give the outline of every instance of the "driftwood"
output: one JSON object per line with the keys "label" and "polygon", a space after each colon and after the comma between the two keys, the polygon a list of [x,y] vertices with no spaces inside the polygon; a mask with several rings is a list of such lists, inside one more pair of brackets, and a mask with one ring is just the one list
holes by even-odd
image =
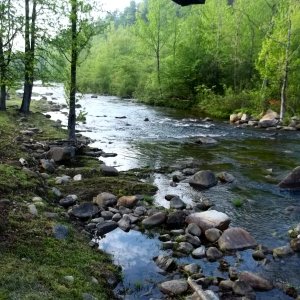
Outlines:
{"label": "driftwood", "polygon": [[192,279],[189,277],[187,281],[190,286],[194,291],[197,295],[199,297],[196,299],[201,300],[219,300],[219,296],[218,298],[213,292],[211,293],[204,292],[200,286]]}

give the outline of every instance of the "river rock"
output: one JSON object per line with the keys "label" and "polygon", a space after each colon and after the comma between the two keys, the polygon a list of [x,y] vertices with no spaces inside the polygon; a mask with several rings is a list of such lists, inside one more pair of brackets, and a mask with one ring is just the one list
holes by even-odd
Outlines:
{"label": "river rock", "polygon": [[195,139],[195,143],[200,144],[209,145],[213,145],[218,143],[217,140],[214,139],[210,137],[200,137],[199,139],[198,137],[196,141]]}
{"label": "river rock", "polygon": [[215,175],[212,171],[208,170],[203,170],[205,171],[200,171],[195,174],[189,181],[189,184],[193,187],[201,189],[207,189],[216,185],[217,185],[217,179]]}
{"label": "river rock", "polygon": [[227,215],[221,212],[219,212],[215,210],[211,210],[203,212],[190,214],[186,219],[187,224],[194,223],[199,226],[201,230],[205,232],[208,229],[212,228],[216,228],[221,230],[225,230],[229,225],[231,220],[230,219]]}
{"label": "river rock", "polygon": [[117,176],[119,175],[119,171],[114,167],[110,166],[107,166],[103,164],[100,166],[100,170],[104,176]]}
{"label": "river rock", "polygon": [[158,226],[164,223],[167,217],[165,213],[161,212],[159,212],[143,220],[142,223],[146,228],[149,228]]}
{"label": "river rock", "polygon": [[217,174],[217,178],[223,183],[232,183],[235,179],[235,178],[232,174],[225,172],[221,172]]}
{"label": "river rock", "polygon": [[173,197],[170,201],[170,208],[173,209],[182,209],[186,208],[186,204],[178,197]]}
{"label": "river rock", "polygon": [[176,197],[180,197],[177,195],[172,194],[168,194],[166,195],[165,196],[165,200],[170,201],[174,198]]}
{"label": "river rock", "polygon": [[173,280],[161,283],[159,286],[159,289],[165,294],[167,294],[171,296],[175,296],[180,295],[184,293],[188,290],[188,284],[186,280],[181,279],[179,280]]}
{"label": "river rock", "polygon": [[56,224],[58,225],[54,225],[53,230],[54,237],[59,240],[63,240],[67,238],[69,233],[69,228],[67,226],[60,224]]}
{"label": "river rock", "polygon": [[199,237],[201,236],[202,232],[200,228],[197,224],[193,223],[192,223],[188,224],[188,225],[186,229],[186,233]]}
{"label": "river rock", "polygon": [[93,198],[93,203],[94,203],[101,207],[109,207],[113,206],[117,204],[117,197],[111,193],[103,192],[103,193],[96,195],[98,196]]}
{"label": "river rock", "polygon": [[123,196],[118,199],[117,206],[121,206],[129,208],[133,208],[138,203],[139,199],[138,197],[134,196]]}
{"label": "river rock", "polygon": [[300,238],[295,238],[294,240],[293,238],[290,242],[291,247],[293,251],[298,252],[300,252]]}
{"label": "river rock", "polygon": [[41,159],[40,162],[42,169],[49,173],[54,173],[55,171],[55,166],[52,161],[45,159]]}
{"label": "river rock", "polygon": [[227,280],[222,280],[219,285],[219,288],[223,291],[228,291],[232,290],[233,284],[234,282],[229,279]]}
{"label": "river rock", "polygon": [[230,117],[230,123],[234,123],[238,121],[239,121],[240,118],[238,114],[231,114]]}
{"label": "river rock", "polygon": [[106,221],[106,222],[98,224],[97,225],[97,233],[101,236],[102,236],[114,230],[118,227],[118,224],[116,222],[112,221]]}
{"label": "river rock", "polygon": [[259,121],[259,126],[264,128],[268,127],[272,127],[278,125],[279,121],[279,117],[278,114],[270,109],[266,112],[266,113]]}
{"label": "river rock", "polygon": [[115,213],[113,213],[109,211],[102,211],[101,213],[101,217],[105,219],[103,220],[108,220],[112,219],[112,218],[114,214]]}
{"label": "river rock", "polygon": [[117,222],[122,219],[122,217],[120,213],[117,213],[113,215],[112,220],[116,222]]}
{"label": "river rock", "polygon": [[75,157],[75,147],[71,147],[69,146],[67,147],[52,147],[47,153],[47,158],[52,159],[57,163],[65,162],[69,161]]}
{"label": "river rock", "polygon": [[209,247],[206,252],[206,255],[209,261],[215,261],[223,257],[223,253],[219,251],[216,247]]}
{"label": "river rock", "polygon": [[266,279],[257,274],[251,272],[245,271],[243,272],[241,272],[238,276],[239,280],[246,282],[255,290],[267,291],[272,289],[273,287],[272,283]]}
{"label": "river rock", "polygon": [[177,267],[175,259],[172,258],[172,257],[160,255],[155,260],[155,262],[159,268],[167,272],[170,272],[176,269]]}
{"label": "river rock", "polygon": [[71,210],[71,214],[80,219],[86,219],[91,218],[98,214],[99,212],[99,208],[93,204],[88,202],[84,203],[83,203],[76,207],[75,207]]}
{"label": "river rock", "polygon": [[217,241],[220,237],[222,233],[219,229],[215,228],[211,228],[205,231],[205,237],[206,237],[208,241],[213,243]]}
{"label": "river rock", "polygon": [[38,212],[35,204],[29,204],[28,207],[29,213],[34,216],[38,216]]}
{"label": "river rock", "polygon": [[73,179],[75,181],[82,181],[82,175],[80,174],[78,174],[74,176]]}
{"label": "river rock", "polygon": [[273,256],[276,257],[283,257],[293,254],[293,251],[291,247],[289,246],[291,245],[288,245],[284,246],[276,248],[273,249]]}
{"label": "river rock", "polygon": [[162,242],[161,245],[161,249],[164,250],[169,250],[174,248],[175,243],[171,241],[165,241],[167,242]]}
{"label": "river rock", "polygon": [[251,118],[251,116],[245,113],[244,112],[241,118],[241,121],[244,122],[248,122]]}
{"label": "river rock", "polygon": [[119,228],[126,232],[128,232],[129,231],[131,227],[131,223],[130,219],[128,215],[124,215],[122,219],[118,221],[118,224]]}
{"label": "river rock", "polygon": [[146,214],[147,210],[144,206],[140,206],[136,207],[134,211],[134,215],[140,217]]}
{"label": "river rock", "polygon": [[252,255],[253,259],[258,261],[263,260],[267,257],[266,256],[262,250],[257,250],[253,252]]}
{"label": "river rock", "polygon": [[253,290],[249,283],[239,280],[238,280],[234,282],[232,287],[233,291],[236,295],[245,296],[249,294],[253,293]]}
{"label": "river rock", "polygon": [[59,205],[65,208],[69,208],[71,206],[75,205],[77,200],[77,196],[75,195],[69,195],[59,201]]}
{"label": "river rock", "polygon": [[194,258],[199,259],[200,259],[206,256],[206,251],[205,246],[202,246],[198,248],[194,250],[193,249],[192,255]]}
{"label": "river rock", "polygon": [[255,240],[247,231],[242,228],[230,228],[224,231],[221,237],[219,238],[218,243],[219,246],[222,251],[241,250],[245,249],[254,248],[258,245],[257,244]]}
{"label": "river rock", "polygon": [[199,265],[195,263],[193,263],[191,264],[185,265],[183,268],[184,271],[191,275],[198,273],[200,269]]}
{"label": "river rock", "polygon": [[175,211],[177,212],[170,213],[168,217],[166,222],[166,226],[170,229],[179,229],[183,227],[184,227],[185,223],[186,215],[186,213],[182,211]]}
{"label": "river rock", "polygon": [[191,244],[195,247],[199,247],[201,245],[201,241],[200,241],[199,237],[188,234],[185,235],[181,236],[180,236],[176,238],[176,242],[178,239],[178,241],[187,242]]}
{"label": "river rock", "polygon": [[279,187],[283,189],[300,189],[300,166],[298,166],[279,183]]}
{"label": "river rock", "polygon": [[182,242],[180,243],[179,244],[177,248],[177,251],[188,255],[189,254],[194,250],[194,247],[192,246],[193,245],[187,242]]}

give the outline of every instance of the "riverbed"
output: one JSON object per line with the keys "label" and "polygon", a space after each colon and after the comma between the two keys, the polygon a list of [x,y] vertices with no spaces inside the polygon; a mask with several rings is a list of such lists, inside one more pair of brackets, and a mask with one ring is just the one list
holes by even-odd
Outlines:
{"label": "riverbed", "polygon": [[[164,167],[196,162],[203,170],[208,169],[215,172],[226,171],[232,174],[236,179],[233,184],[220,184],[206,191],[200,192],[193,189],[186,183],[182,182],[176,187],[170,187],[171,174],[155,172],[147,180],[159,187],[154,201],[158,205],[168,207],[169,203],[163,198],[167,194],[175,194],[180,196],[183,201],[190,204],[201,197],[209,198],[214,204],[217,210],[225,212],[231,217],[233,226],[241,226],[248,230],[259,243],[271,248],[285,245],[289,240],[287,230],[300,221],[300,211],[286,211],[287,207],[295,206],[300,207],[300,194],[281,192],[276,184],[300,162],[300,132],[274,132],[250,128],[239,128],[222,121],[204,121],[202,117],[189,112],[165,108],[150,107],[133,100],[107,96],[81,95],[78,103],[82,106],[81,110],[87,113],[85,124],[79,123],[77,130],[94,140],[93,146],[110,153],[116,153],[117,157],[99,158],[108,165],[114,166],[120,171],[147,167],[158,170]],[[122,267],[124,276],[123,284],[118,286],[118,291],[126,296],[125,299],[141,299],[160,298],[161,294],[156,287],[157,283],[166,280],[154,263],[152,258],[163,252],[160,248],[160,242],[155,234],[148,236],[136,231],[125,233],[117,228],[100,242],[100,248],[112,254],[114,261]],[[250,251],[242,251],[236,256],[226,257],[227,261],[237,265],[238,269],[256,271],[275,281],[287,283],[300,289],[300,256],[296,255],[262,265],[253,260]],[[34,92],[47,97],[47,99],[61,104],[65,103],[63,87],[59,85],[47,87],[35,87]],[[223,276],[218,269],[218,264],[189,258],[178,260],[183,263],[192,261],[200,264],[206,276]],[[257,294],[257,299],[292,299],[276,289],[271,292]],[[61,120],[63,125],[67,125],[66,108],[59,112],[49,112],[53,120]],[[212,137],[219,142],[214,145],[201,145],[194,143],[197,137]],[[238,208],[236,202],[242,203]]]}

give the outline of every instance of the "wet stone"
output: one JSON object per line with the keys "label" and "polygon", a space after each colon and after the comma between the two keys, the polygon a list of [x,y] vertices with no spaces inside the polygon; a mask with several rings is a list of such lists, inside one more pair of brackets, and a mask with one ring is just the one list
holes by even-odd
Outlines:
{"label": "wet stone", "polygon": [[219,251],[216,247],[211,247],[207,249],[206,254],[207,257],[209,261],[215,261],[223,257],[223,253]]}
{"label": "wet stone", "polygon": [[176,269],[177,267],[175,259],[172,258],[172,257],[160,255],[155,260],[155,262],[159,268],[167,272],[170,272]]}
{"label": "wet stone", "polygon": [[285,246],[284,246],[273,249],[273,256],[276,257],[283,257],[293,254],[293,251],[291,247],[289,246],[291,245],[287,245]]}
{"label": "wet stone", "polygon": [[206,230],[205,233],[205,237],[206,237],[208,241],[213,243],[217,241],[220,237],[222,233],[219,229],[213,228]]}
{"label": "wet stone", "polygon": [[193,250],[192,255],[194,258],[199,259],[200,259],[206,256],[206,250],[205,246],[200,246],[202,247],[196,248],[197,249]]}
{"label": "wet stone", "polygon": [[170,202],[170,208],[173,209],[180,209],[178,210],[186,208],[186,204],[178,197],[175,197],[171,199]]}
{"label": "wet stone", "polygon": [[185,254],[190,254],[194,249],[194,248],[190,243],[186,242],[183,242],[179,243],[179,244],[177,248],[177,251]]}
{"label": "wet stone", "polygon": [[186,233],[196,236],[200,237],[202,232],[201,231],[201,230],[198,225],[197,225],[193,223],[192,223],[188,225],[186,229]]}
{"label": "wet stone", "polygon": [[97,233],[101,236],[102,236],[112,231],[118,227],[118,224],[116,222],[112,221],[106,221],[106,222],[98,224],[97,225]]}
{"label": "wet stone", "polygon": [[104,220],[108,220],[112,219],[112,218],[114,214],[112,212],[108,211],[102,211],[101,213],[101,217],[105,218],[104,219]]}
{"label": "wet stone", "polygon": [[73,208],[71,212],[75,217],[82,219],[86,219],[91,218],[98,214],[99,210],[99,208],[91,203],[87,202]]}
{"label": "wet stone", "polygon": [[233,291],[236,295],[245,296],[252,293],[253,291],[252,287],[246,282],[238,280],[234,282],[232,287]]}
{"label": "wet stone", "polygon": [[198,273],[200,269],[199,265],[195,264],[195,263],[187,265],[186,265],[183,267],[184,271],[191,275]]}
{"label": "wet stone", "polygon": [[160,290],[164,293],[169,295],[173,295],[175,296],[180,295],[186,292],[188,288],[188,285],[186,280],[179,279],[181,280],[173,280],[161,283],[159,286]]}

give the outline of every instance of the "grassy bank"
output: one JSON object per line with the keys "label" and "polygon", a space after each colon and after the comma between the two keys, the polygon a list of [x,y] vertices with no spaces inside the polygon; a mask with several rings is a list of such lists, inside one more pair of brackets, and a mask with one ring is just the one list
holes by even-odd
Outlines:
{"label": "grassy bank", "polygon": [[[23,158],[27,160],[29,169],[38,163],[29,152],[24,149],[24,142],[20,143],[20,131],[35,127],[40,131],[33,137],[28,137],[40,142],[62,139],[66,137],[66,131],[52,126],[54,123],[38,112],[42,103],[33,102],[32,110],[35,112],[25,117],[18,113],[16,105],[19,100],[10,100],[8,112],[0,112],[0,153],[1,157],[0,172],[0,257],[1,264],[0,281],[0,299],[83,299],[85,294],[89,294],[98,299],[113,299],[112,287],[106,283],[120,278],[120,270],[112,264],[111,258],[106,254],[89,246],[89,239],[81,233],[82,228],[78,225],[72,225],[68,215],[65,210],[57,205],[56,201],[50,191],[57,176],[62,172],[70,174],[80,172],[84,175],[84,181],[59,187],[65,193],[77,193],[80,201],[89,201],[100,192],[108,191],[120,195],[134,193],[153,193],[153,187],[140,183],[132,175],[121,174],[119,179],[111,179],[102,176],[98,170],[99,160],[78,157],[74,166],[70,166],[64,171],[58,170],[46,180],[30,171],[22,169],[19,159]],[[67,239],[59,240],[54,237],[54,227],[58,224],[68,227]],[[29,206],[34,203],[37,209],[37,215],[30,213]],[[34,202],[34,197],[40,197],[39,202]]]}

